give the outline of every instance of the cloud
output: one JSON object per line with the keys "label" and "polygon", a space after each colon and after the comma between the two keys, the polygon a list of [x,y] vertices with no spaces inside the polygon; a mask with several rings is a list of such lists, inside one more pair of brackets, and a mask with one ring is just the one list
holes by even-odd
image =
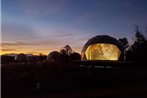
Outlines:
{"label": "cloud", "polygon": [[1,51],[5,52],[12,51],[18,51],[14,49],[1,49]]}
{"label": "cloud", "polygon": [[23,6],[21,7],[24,14],[25,15],[28,17],[30,17],[34,18],[43,16],[52,15],[58,15],[60,14],[65,10],[66,6],[66,5],[69,0],[20,0],[22,1],[18,0],[18,3]]}
{"label": "cloud", "polygon": [[1,46],[15,46],[28,45],[36,45],[31,43],[18,42],[3,42],[2,41]]}
{"label": "cloud", "polygon": [[18,43],[1,43],[1,46],[18,46]]}
{"label": "cloud", "polygon": [[2,22],[2,28],[1,26],[2,32],[2,41],[3,39],[6,40],[4,39],[15,40],[26,39],[30,39],[36,35],[33,35],[33,31],[34,32],[32,28],[33,27],[28,26],[30,25],[25,25],[21,23],[19,23],[16,21],[12,22],[12,24],[9,20],[9,23],[5,18]]}

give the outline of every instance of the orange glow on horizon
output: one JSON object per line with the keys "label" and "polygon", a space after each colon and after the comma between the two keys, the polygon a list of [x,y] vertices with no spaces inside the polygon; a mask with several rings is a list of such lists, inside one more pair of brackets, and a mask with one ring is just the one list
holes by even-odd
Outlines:
{"label": "orange glow on horizon", "polygon": [[35,51],[37,52],[27,51],[28,52],[24,51],[10,51],[4,52],[6,51],[0,51],[0,55],[11,54],[21,54],[19,53],[30,54],[36,55],[43,54],[48,55],[48,53],[52,52],[50,51]]}
{"label": "orange glow on horizon", "polygon": [[[40,54],[48,55],[50,52],[52,52],[52,51],[58,51],[59,53],[60,49],[46,49],[46,50],[36,50],[36,51],[35,50],[27,50],[27,51],[26,50],[18,50],[18,51],[13,51],[13,50],[12,51],[3,51],[3,49],[1,49],[1,51],[0,51],[0,55],[5,55],[5,54],[20,54],[20,53],[24,53],[24,54],[33,54],[33,55],[39,55]],[[81,53],[81,49],[78,48],[74,49],[75,52]],[[35,51],[35,52],[34,52]]]}

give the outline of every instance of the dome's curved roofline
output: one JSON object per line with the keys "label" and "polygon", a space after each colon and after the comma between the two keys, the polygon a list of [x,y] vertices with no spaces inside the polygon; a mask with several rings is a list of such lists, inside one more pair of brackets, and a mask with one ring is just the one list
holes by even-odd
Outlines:
{"label": "dome's curved roofline", "polygon": [[61,53],[57,51],[53,51],[49,53],[48,56],[51,55],[55,54],[56,53]]}

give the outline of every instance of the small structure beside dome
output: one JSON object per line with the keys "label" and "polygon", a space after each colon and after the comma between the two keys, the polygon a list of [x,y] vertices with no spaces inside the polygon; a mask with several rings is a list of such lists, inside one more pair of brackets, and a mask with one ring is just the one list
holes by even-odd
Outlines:
{"label": "small structure beside dome", "polygon": [[27,62],[28,60],[27,55],[26,55],[22,53],[19,54],[15,56],[15,60],[18,62]]}
{"label": "small structure beside dome", "polygon": [[53,51],[49,53],[47,57],[47,60],[52,62],[57,61],[59,61],[61,58],[61,53],[57,51]]}

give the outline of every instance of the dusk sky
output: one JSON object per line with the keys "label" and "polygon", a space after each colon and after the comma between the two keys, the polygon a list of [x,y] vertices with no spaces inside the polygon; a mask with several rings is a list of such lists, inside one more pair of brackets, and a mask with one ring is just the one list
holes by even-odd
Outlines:
{"label": "dusk sky", "polygon": [[9,53],[31,53],[35,54],[42,53],[47,54],[52,51],[55,50],[59,51],[61,48],[67,44],[71,46],[74,51],[81,52],[82,48],[88,39],[94,36],[99,35],[108,35],[116,38],[120,38],[124,37],[128,38],[129,42],[132,44],[135,33],[135,25],[139,25],[141,29],[144,33],[145,27],[147,27],[147,0],[1,0],[1,4],[2,28],[2,41],[1,39],[2,53],[0,54]]}

